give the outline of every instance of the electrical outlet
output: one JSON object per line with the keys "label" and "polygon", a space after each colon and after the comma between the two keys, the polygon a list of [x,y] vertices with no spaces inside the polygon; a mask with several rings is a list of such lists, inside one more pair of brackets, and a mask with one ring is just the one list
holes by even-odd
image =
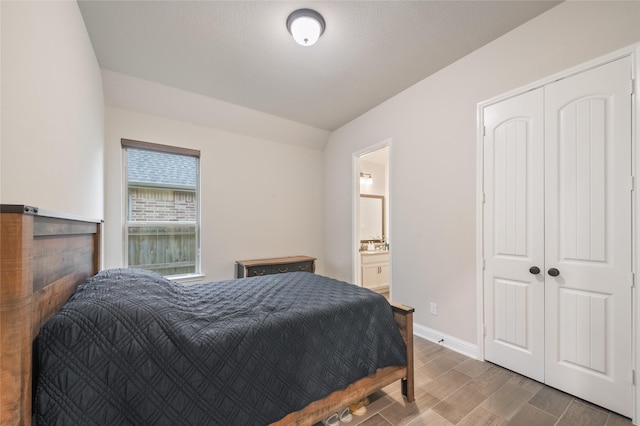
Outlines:
{"label": "electrical outlet", "polygon": [[437,309],[437,304],[432,302],[430,304],[430,312],[432,315],[436,315],[438,314]]}

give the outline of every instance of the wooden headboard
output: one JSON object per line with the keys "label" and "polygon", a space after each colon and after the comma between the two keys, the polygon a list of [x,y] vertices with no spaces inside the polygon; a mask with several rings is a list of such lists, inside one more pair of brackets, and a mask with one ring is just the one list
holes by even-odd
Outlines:
{"label": "wooden headboard", "polygon": [[0,425],[31,425],[32,383],[32,354],[33,342],[43,324],[60,309],[84,279],[100,271],[101,221],[83,219],[59,214],[24,205],[0,205]]}

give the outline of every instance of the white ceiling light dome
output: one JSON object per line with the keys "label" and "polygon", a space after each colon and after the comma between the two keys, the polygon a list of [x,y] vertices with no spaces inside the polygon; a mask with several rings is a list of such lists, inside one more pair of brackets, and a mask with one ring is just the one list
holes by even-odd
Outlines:
{"label": "white ceiling light dome", "polygon": [[286,23],[288,31],[290,32],[297,43],[303,46],[310,46],[316,43],[319,38],[323,33],[325,29],[325,22],[322,16],[314,10],[310,9],[298,9],[290,14]]}

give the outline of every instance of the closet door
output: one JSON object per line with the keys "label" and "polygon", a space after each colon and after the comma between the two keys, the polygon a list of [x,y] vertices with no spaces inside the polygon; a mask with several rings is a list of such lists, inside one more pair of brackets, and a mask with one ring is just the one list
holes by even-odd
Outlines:
{"label": "closet door", "polygon": [[538,89],[487,107],[483,111],[485,129],[484,148],[484,247],[485,359],[540,381],[544,380],[544,197],[543,89]]}
{"label": "closet door", "polygon": [[559,81],[545,87],[545,163],[546,169],[545,192],[545,291],[546,383],[627,416],[632,415],[632,347],[632,336],[631,189],[631,128],[630,59],[625,58]]}

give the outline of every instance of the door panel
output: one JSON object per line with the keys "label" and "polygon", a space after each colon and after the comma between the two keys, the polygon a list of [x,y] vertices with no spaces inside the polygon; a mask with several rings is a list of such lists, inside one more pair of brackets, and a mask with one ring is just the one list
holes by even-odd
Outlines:
{"label": "door panel", "polygon": [[543,159],[542,106],[543,98],[542,88],[485,108],[484,173],[485,203],[484,210],[485,232],[484,245],[485,267],[484,279],[485,303],[485,355],[486,359],[538,380],[544,381],[544,272],[534,275],[528,271],[533,265],[544,271],[543,213]]}
{"label": "door panel", "polygon": [[565,260],[605,261],[606,208],[606,194],[605,189],[607,162],[606,149],[606,99],[599,96],[579,100],[561,108],[557,116],[558,122],[559,152],[557,163],[559,181],[558,190],[559,213],[561,222],[559,228],[560,257]]}
{"label": "door panel", "polygon": [[607,325],[611,323],[607,310],[608,296],[587,292],[583,292],[565,288],[560,288],[558,305],[560,314],[558,328],[566,333],[559,339],[559,350],[558,359],[563,363],[572,365],[572,367],[585,369],[587,373],[597,373],[606,374],[606,348],[611,345],[606,341],[607,336],[611,334],[611,330],[607,330]]}
{"label": "door panel", "polygon": [[494,286],[494,337],[495,341],[507,346],[511,346],[514,349],[527,351],[529,346],[529,340],[527,332],[531,319],[526,315],[528,306],[529,293],[528,288],[529,283],[502,279],[495,279]]}
{"label": "door panel", "polygon": [[378,284],[378,265],[363,265],[362,268],[362,279],[361,277],[362,286],[366,288],[375,288]]}
{"label": "door panel", "polygon": [[622,59],[545,86],[545,266],[560,271],[556,278],[547,274],[545,280],[545,307],[546,383],[630,417],[632,404],[631,369],[631,270],[631,100],[629,86],[631,65],[629,59]]}

